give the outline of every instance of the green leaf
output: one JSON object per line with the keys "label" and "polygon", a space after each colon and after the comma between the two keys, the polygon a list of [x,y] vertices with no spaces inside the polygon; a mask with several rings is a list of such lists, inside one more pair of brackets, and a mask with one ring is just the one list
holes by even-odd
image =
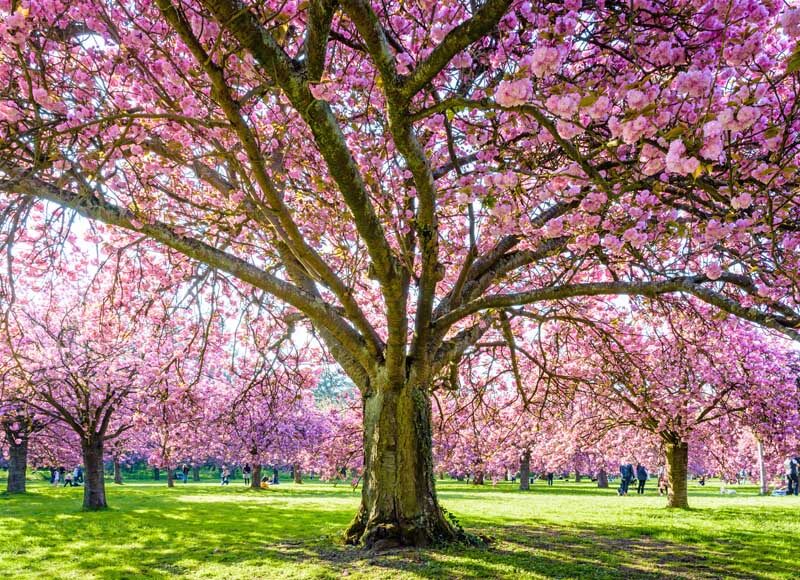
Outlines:
{"label": "green leaf", "polygon": [[789,58],[787,62],[787,73],[792,74],[800,71],[800,45],[798,45],[793,53]]}
{"label": "green leaf", "polygon": [[595,103],[599,99],[600,95],[596,93],[592,92],[592,93],[586,95],[581,98],[578,105],[582,108],[589,107]]}

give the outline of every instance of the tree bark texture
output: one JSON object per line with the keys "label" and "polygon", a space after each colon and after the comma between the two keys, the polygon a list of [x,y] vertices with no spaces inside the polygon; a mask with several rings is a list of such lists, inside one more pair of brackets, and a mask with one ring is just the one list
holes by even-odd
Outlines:
{"label": "tree bark texture", "polygon": [[114,484],[121,484],[123,483],[121,467],[119,460],[115,458],[113,463],[114,473],[114,481],[113,479]]}
{"label": "tree bark texture", "polygon": [[82,441],[82,452],[85,469],[84,496],[83,507],[90,510],[105,509],[107,505],[105,492],[104,477],[103,455],[104,447],[102,438],[94,438]]}
{"label": "tree bark texture", "polygon": [[400,388],[376,389],[363,398],[364,424],[364,474],[361,506],[345,535],[346,542],[376,549],[402,545],[423,546],[457,539],[459,534],[446,518],[438,502],[434,484],[430,398],[423,390],[406,386]]}
{"label": "tree bark texture", "polygon": [[22,493],[26,492],[26,480],[28,445],[28,437],[22,437],[18,445],[11,436],[7,436],[9,457],[8,470],[7,491],[10,493]]}
{"label": "tree bark texture", "polygon": [[525,450],[521,458],[520,465],[520,481],[519,490],[530,490],[530,457],[531,455],[529,450]]}
{"label": "tree bark texture", "polygon": [[602,488],[604,489],[609,487],[607,471],[604,469],[600,469],[598,473],[597,484],[598,488]]}
{"label": "tree bark texture", "polygon": [[252,477],[250,485],[251,488],[260,490],[261,480],[262,475],[261,474],[262,470],[260,464],[254,463],[252,466]]}
{"label": "tree bark texture", "polygon": [[685,442],[666,443],[667,476],[669,488],[668,493],[668,502],[667,506],[671,508],[680,508],[684,509],[688,508],[688,492],[687,487],[688,465],[688,444]]}

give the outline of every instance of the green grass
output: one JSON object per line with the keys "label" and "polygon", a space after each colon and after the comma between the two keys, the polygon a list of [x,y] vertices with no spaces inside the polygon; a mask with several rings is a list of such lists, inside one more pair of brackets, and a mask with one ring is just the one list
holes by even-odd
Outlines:
{"label": "green grass", "polygon": [[495,539],[486,549],[401,550],[377,555],[342,546],[335,540],[355,512],[359,495],[348,487],[316,483],[286,484],[259,493],[244,489],[238,481],[225,489],[209,482],[182,484],[168,490],[163,481],[108,485],[110,510],[99,513],[80,511],[82,488],[51,488],[37,481],[25,496],[0,495],[0,568],[6,578],[334,578],[594,578],[796,578],[800,569],[800,501],[794,498],[757,496],[754,487],[740,487],[736,496],[720,496],[716,487],[701,488],[690,483],[692,511],[669,511],[657,495],[619,497],[611,490],[598,490],[592,483],[560,483],[549,489],[538,481],[531,492],[520,492],[510,483],[480,488],[454,481],[439,482],[441,501],[468,530],[489,535]]}

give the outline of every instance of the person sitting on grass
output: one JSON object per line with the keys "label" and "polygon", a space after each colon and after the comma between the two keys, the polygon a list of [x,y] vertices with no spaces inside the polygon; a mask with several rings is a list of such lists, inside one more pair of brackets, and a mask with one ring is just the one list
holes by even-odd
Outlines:
{"label": "person sitting on grass", "polygon": [[269,487],[269,479],[266,475],[262,477],[260,484],[260,488],[263,489],[268,489]]}

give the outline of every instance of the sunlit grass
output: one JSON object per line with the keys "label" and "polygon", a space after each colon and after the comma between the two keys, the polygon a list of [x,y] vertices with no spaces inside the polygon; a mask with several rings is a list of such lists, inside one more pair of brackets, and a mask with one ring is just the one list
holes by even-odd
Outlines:
{"label": "sunlit grass", "polygon": [[52,488],[37,482],[25,496],[0,496],[0,567],[7,578],[338,578],[342,576],[361,578],[795,578],[800,570],[800,500],[782,497],[758,497],[753,486],[740,487],[736,496],[720,496],[716,488],[691,486],[691,512],[669,511],[657,495],[618,497],[613,490],[599,490],[591,483],[559,483],[548,489],[538,481],[531,492],[519,492],[509,483],[479,488],[458,481],[439,482],[441,501],[468,530],[488,535],[494,540],[488,549],[409,550],[377,555],[342,547],[336,538],[355,513],[359,495],[347,485],[285,483],[258,493],[236,484],[224,488],[207,482],[182,484],[168,490],[164,482],[138,482],[108,487],[110,510],[98,513],[80,511],[81,488]]}

